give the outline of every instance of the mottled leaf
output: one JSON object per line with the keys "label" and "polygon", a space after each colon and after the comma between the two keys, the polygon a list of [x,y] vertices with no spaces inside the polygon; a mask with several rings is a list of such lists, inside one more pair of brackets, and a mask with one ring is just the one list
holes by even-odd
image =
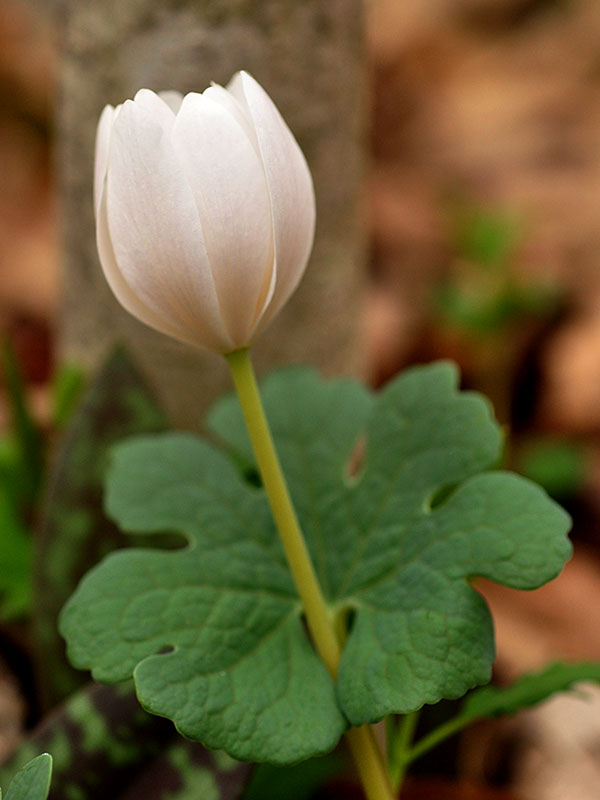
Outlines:
{"label": "mottled leaf", "polygon": [[9,762],[0,768],[0,781],[5,781],[37,752],[44,749],[52,754],[54,761],[53,777],[49,800],[138,800],[213,800],[237,800],[247,779],[249,767],[233,760],[221,753],[209,753],[199,744],[182,740],[169,721],[146,713],[139,706],[132,686],[130,681],[117,687],[93,685],[79,691],[43,722]]}

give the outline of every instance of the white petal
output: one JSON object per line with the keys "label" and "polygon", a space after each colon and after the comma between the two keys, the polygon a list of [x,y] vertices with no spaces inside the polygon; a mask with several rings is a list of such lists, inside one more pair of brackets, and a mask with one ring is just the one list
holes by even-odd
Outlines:
{"label": "white petal", "polygon": [[106,191],[101,194],[97,217],[96,234],[98,252],[102,268],[106,279],[113,293],[122,306],[131,314],[147,325],[174,338],[187,341],[186,332],[175,326],[171,326],[165,319],[143,303],[140,298],[132,289],[126,281],[117,265],[109,235],[106,210]]}
{"label": "white petal", "polygon": [[95,149],[94,182],[94,212],[97,217],[100,201],[105,181],[107,168],[111,134],[112,127],[115,115],[115,109],[110,105],[106,105],[102,112],[97,127]]}
{"label": "white petal", "polygon": [[116,261],[125,281],[144,305],[163,318],[168,326],[186,331],[186,340],[219,352],[230,350],[232,346],[222,324],[215,290],[201,227],[193,197],[179,161],[161,125],[149,111],[136,102],[126,101],[113,127],[107,181],[107,213],[108,227]]}
{"label": "white petal", "polygon": [[284,304],[296,287],[304,271],[313,244],[315,221],[315,201],[312,179],[304,155],[276,107],[262,87],[246,72],[235,74],[227,89],[242,103],[246,106],[254,124],[265,170],[271,201],[273,219],[276,281],[273,295],[258,326],[261,330]]}
{"label": "white petal", "polygon": [[226,89],[217,84],[213,84],[203,92],[204,96],[218,103],[235,118],[239,125],[242,127],[253,146],[262,164],[262,159],[254,125],[246,105],[239,102],[237,98]]}
{"label": "white petal", "polygon": [[180,92],[173,90],[166,90],[158,93],[159,97],[167,104],[174,114],[177,114],[183,100],[183,96]]}
{"label": "white petal", "polygon": [[145,89],[139,89],[134,98],[136,105],[142,108],[151,114],[154,122],[161,126],[164,130],[169,130],[175,120],[175,113],[168,102],[163,98],[151,90]]}
{"label": "white petal", "polygon": [[224,324],[235,346],[247,345],[264,301],[265,283],[270,284],[273,260],[272,247],[272,222],[269,196],[264,171],[253,146],[236,115],[206,95],[192,93],[185,97],[171,133],[174,148],[184,165],[185,173],[193,192],[201,221]]}

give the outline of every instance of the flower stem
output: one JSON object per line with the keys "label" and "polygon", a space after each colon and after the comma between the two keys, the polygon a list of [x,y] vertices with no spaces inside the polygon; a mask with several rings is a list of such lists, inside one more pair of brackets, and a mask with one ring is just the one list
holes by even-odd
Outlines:
{"label": "flower stem", "polygon": [[[303,536],[274,445],[260,396],[248,349],[240,349],[226,355],[263,484],[295,584],[301,599],[308,628],[317,651],[333,679],[336,679],[341,657],[341,647],[336,634],[334,621],[328,609]],[[369,727],[351,728],[345,736],[358,770],[368,800],[393,800],[394,795],[378,747]]]}
{"label": "flower stem", "polygon": [[226,356],[232,375],[263,483],[290,568],[304,608],[307,624],[317,650],[330,673],[335,679],[341,655],[339,646],[322,592],[302,534],[274,446],[262,404],[248,349],[233,351]]}
{"label": "flower stem", "polygon": [[345,735],[346,742],[351,753],[368,800],[392,800],[397,796],[392,789],[382,756],[370,725],[349,728]]}

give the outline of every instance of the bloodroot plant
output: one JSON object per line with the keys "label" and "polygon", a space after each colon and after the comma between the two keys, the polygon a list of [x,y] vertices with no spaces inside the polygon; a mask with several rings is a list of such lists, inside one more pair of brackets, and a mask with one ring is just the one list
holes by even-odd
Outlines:
{"label": "bloodroot plant", "polygon": [[[517,589],[534,589],[556,576],[570,555],[569,518],[539,487],[516,475],[498,470],[503,436],[484,397],[459,390],[456,368],[448,362],[410,369],[377,394],[347,379],[322,380],[311,368],[284,368],[265,378],[261,399],[248,347],[289,298],[301,278],[311,250],[315,220],[314,192],[305,158],[271,100],[255,80],[242,71],[226,87],[212,86],[200,94],[138,92],[134,100],[104,111],[98,128],[95,191],[98,250],[106,278],[123,306],[142,321],[168,335],[226,357],[237,395],[219,401],[207,418],[213,441],[188,434],[170,433],[127,440],[115,449],[105,488],[108,515],[129,534],[178,534],[179,548],[129,547],[113,553],[87,574],[64,609],[59,623],[73,663],[107,684],[134,678],[138,699],[147,711],[170,718],[184,736],[239,759],[285,765],[331,751],[344,736],[369,800],[395,798],[408,763],[475,718],[532,704],[584,677],[599,677],[595,666],[556,667],[512,689],[473,692],[455,719],[415,745],[411,740],[417,709],[489,681],[495,653],[490,611],[472,583],[479,575]],[[388,717],[388,751],[383,754],[371,725]]]}

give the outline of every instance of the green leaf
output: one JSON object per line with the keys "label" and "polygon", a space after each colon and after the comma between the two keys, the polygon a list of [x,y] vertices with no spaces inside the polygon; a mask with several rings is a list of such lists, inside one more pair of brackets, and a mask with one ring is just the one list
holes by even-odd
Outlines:
{"label": "green leaf", "polygon": [[23,525],[11,494],[0,483],[0,619],[12,619],[24,616],[30,611],[32,600],[32,536],[30,531]]}
{"label": "green leaf", "polygon": [[[502,439],[487,402],[475,394],[458,392],[456,370],[447,363],[409,370],[377,396],[347,380],[323,381],[311,370],[299,368],[276,372],[265,381],[264,402],[290,489],[328,604],[351,623],[336,690],[308,642],[301,620],[300,604],[290,578],[262,490],[244,477],[253,461],[237,402],[227,397],[208,418],[211,429],[227,444],[231,458],[194,436],[176,434],[130,441],[117,448],[108,481],[108,513],[129,533],[177,531],[188,539],[188,546],[173,552],[137,548],[112,554],[84,579],[62,614],[61,625],[74,665],[91,669],[99,681],[121,681],[133,674],[141,703],[150,711],[170,717],[184,734],[240,758],[288,763],[332,749],[348,719],[356,725],[461,694],[488,679],[494,654],[492,622],[484,600],[470,585],[470,578],[481,575],[517,588],[533,588],[556,576],[570,552],[567,515],[528,481],[507,473],[480,473],[496,463]],[[367,447],[361,464],[360,443]]]}
{"label": "green leaf", "polygon": [[51,400],[52,404],[51,415],[52,423],[55,428],[63,428],[72,417],[85,385],[85,376],[81,368],[73,364],[61,364],[53,376],[51,387]]}
{"label": "green leaf", "polygon": [[17,361],[16,355],[12,346],[8,340],[4,339],[1,344],[1,363],[12,419],[12,425],[17,443],[21,466],[19,487],[21,501],[28,511],[34,505],[37,498],[43,474],[44,464],[43,440],[40,429],[33,417],[27,401],[23,379]]}
{"label": "green leaf", "polygon": [[527,674],[508,687],[483,687],[469,694],[462,706],[459,717],[467,719],[469,723],[480,718],[515,713],[520,710],[541,703],[553,694],[567,690],[575,684],[586,681],[600,683],[600,663],[590,662],[562,663],[558,662],[550,665],[540,672]]}
{"label": "green leaf", "polygon": [[3,491],[7,493],[15,507],[20,508],[26,505],[24,501],[23,492],[23,474],[24,468],[21,450],[18,442],[14,434],[9,432],[0,437],[0,486],[2,486]]}
{"label": "green leaf", "polygon": [[46,800],[49,792],[52,770],[52,757],[47,753],[38,756],[23,767],[14,777],[7,790],[5,800]]}
{"label": "green leaf", "polygon": [[113,554],[87,576],[61,616],[61,629],[70,643],[69,655],[75,665],[92,666],[94,679],[113,683],[134,675],[139,698],[147,710],[171,717],[182,734],[241,759],[290,763],[333,748],[346,724],[336,705],[333,683],[305,637],[300,618],[301,610],[261,492],[249,490],[228,459],[197,438],[175,434],[136,440],[117,449],[108,497],[108,511],[119,516],[126,530],[143,532],[173,530],[185,532],[192,545],[172,552],[136,549]]}
{"label": "green leaf", "polygon": [[550,665],[540,672],[527,674],[508,687],[501,688],[492,686],[487,686],[469,693],[462,705],[459,713],[432,730],[415,744],[408,752],[404,752],[401,763],[406,766],[440,744],[444,740],[456,734],[479,719],[506,714],[513,714],[525,708],[539,704],[555,693],[564,691],[581,682],[592,682],[600,683],[600,662],[579,662],[567,664],[558,662]]}

